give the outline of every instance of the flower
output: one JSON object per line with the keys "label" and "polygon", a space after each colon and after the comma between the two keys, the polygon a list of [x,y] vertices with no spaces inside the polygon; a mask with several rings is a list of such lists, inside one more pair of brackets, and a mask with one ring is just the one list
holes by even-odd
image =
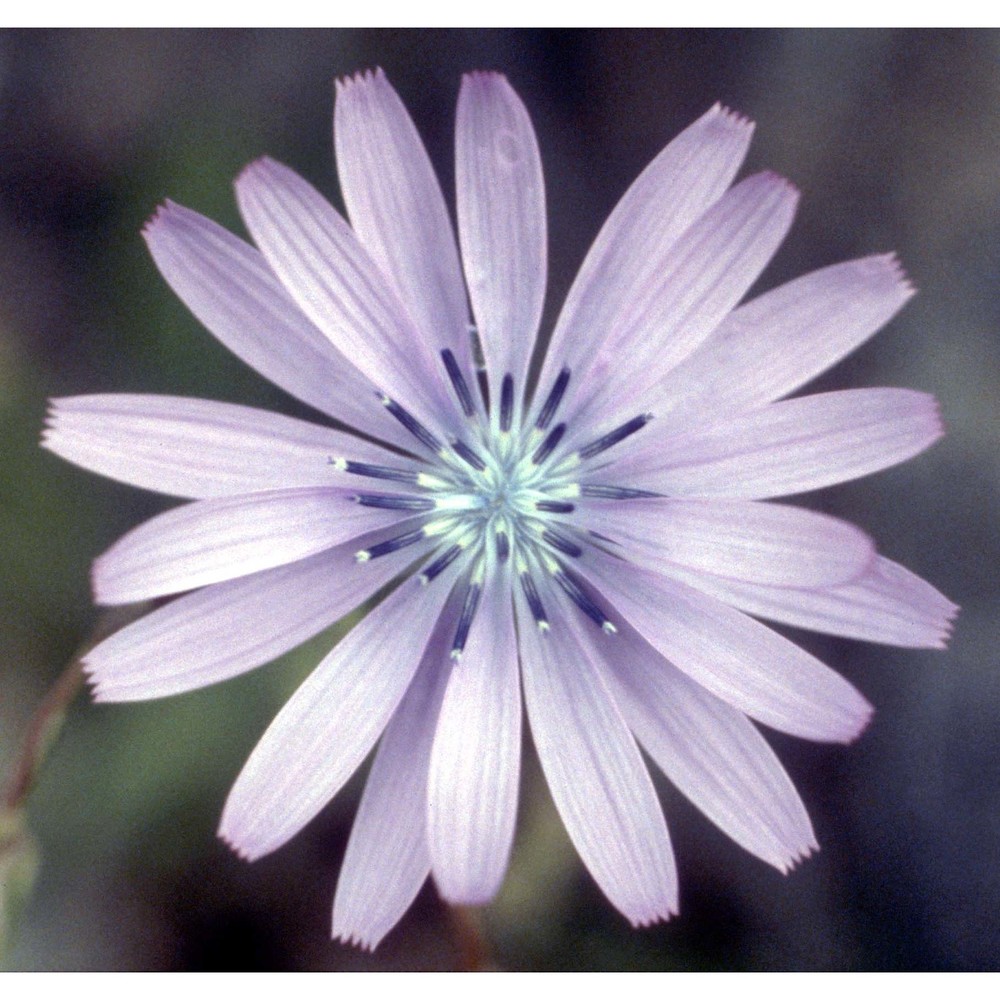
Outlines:
{"label": "flower", "polygon": [[859,345],[895,314],[913,292],[892,255],[832,265],[738,305],[788,232],[798,195],[787,181],[765,172],[731,186],[751,139],[752,124],[717,105],[671,142],[630,188],[594,241],[554,328],[537,380],[530,376],[547,278],[544,188],[537,142],[524,105],[500,74],[465,76],[457,112],[457,217],[461,256],[429,158],[399,98],[380,70],[338,83],[335,119],[337,167],[351,226],[301,177],[267,158],[250,165],[235,183],[239,208],[259,251],[192,211],[167,202],[144,231],[155,262],[176,293],[216,337],[256,370],[312,407],[364,435],[234,405],[171,397],[103,395],[54,400],[44,444],[70,461],[140,487],[193,500],[132,530],[94,563],[95,600],[110,605],[182,594],[93,648],[85,663],[97,700],[125,701],[174,694],[230,678],[275,658],[396,584],[316,668],[274,720],[240,774],[225,806],[219,834],[249,860],[281,847],[320,811],[377,745],[333,903],[333,935],[373,948],[407,909],[430,872],[446,901],[480,905],[496,894],[509,860],[519,784],[522,700],[547,783],[573,844],[608,899],[636,926],[667,918],[678,910],[677,877],[665,819],[639,746],[712,821],[751,853],[785,872],[818,846],[800,797],[754,722],[815,741],[852,742],[866,726],[872,707],[851,684],[758,619],[904,647],[943,647],[955,607],[924,581],[879,554],[862,531],[835,518],[772,500],[862,476],[913,457],[942,434],[934,399],[921,393],[880,387],[785,398]]}

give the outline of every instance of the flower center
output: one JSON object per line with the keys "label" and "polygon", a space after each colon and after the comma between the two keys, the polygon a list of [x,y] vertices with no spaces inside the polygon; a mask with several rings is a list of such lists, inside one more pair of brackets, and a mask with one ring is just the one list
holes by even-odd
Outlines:
{"label": "flower center", "polygon": [[450,349],[441,355],[451,385],[468,423],[468,438],[443,441],[394,400],[382,395],[381,403],[432,457],[425,472],[333,459],[337,470],[378,481],[406,492],[363,492],[354,497],[360,505],[411,513],[414,517],[400,525],[406,530],[355,554],[359,564],[423,542],[427,557],[418,578],[426,586],[460,557],[466,565],[459,578],[466,591],[451,654],[457,660],[462,653],[486,581],[502,573],[519,582],[539,630],[546,631],[551,627],[544,607],[551,593],[560,593],[608,634],[618,630],[570,567],[598,538],[587,528],[576,501],[585,498],[622,500],[655,495],[646,491],[581,482],[586,463],[644,427],[652,415],[641,414],[580,448],[568,450],[561,446],[568,425],[553,422],[571,378],[568,367],[560,372],[533,422],[515,418],[514,382],[510,373],[504,376],[496,406],[478,406]]}

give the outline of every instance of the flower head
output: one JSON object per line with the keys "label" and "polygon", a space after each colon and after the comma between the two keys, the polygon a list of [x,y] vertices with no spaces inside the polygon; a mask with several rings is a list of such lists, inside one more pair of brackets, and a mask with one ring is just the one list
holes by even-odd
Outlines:
{"label": "flower head", "polygon": [[803,804],[754,722],[813,740],[851,742],[865,727],[872,708],[851,684],[758,619],[901,646],[942,647],[955,608],[930,586],[884,557],[857,527],[774,499],[853,479],[913,457],[942,433],[933,398],[903,389],[864,389],[785,398],[883,326],[912,294],[895,259],[882,255],[825,268],[739,305],[789,230],[798,194],[784,179],[764,173],[732,185],[751,138],[752,125],[717,105],[670,143],[627,192],[597,237],[555,325],[537,379],[530,378],[547,277],[544,189],[537,142],[526,110],[503,76],[477,73],[464,78],[457,114],[457,246],[441,190],[411,120],[381,71],[338,84],[335,124],[337,164],[350,225],[303,179],[270,159],[251,164],[235,184],[242,216],[258,250],[192,211],[166,203],[144,232],[163,277],[216,337],[266,377],[353,432],[228,404],[155,396],[94,396],[55,400],[44,443],[64,458],[132,484],[192,500],[131,531],[94,563],[94,595],[104,605],[182,594],[100,644],[85,659],[97,699],[122,701],[163,696],[211,684],[268,662],[393,586],[303,682],[256,747],[226,802],[220,833],[245,858],[257,858],[283,845],[319,812],[379,743],[341,871],[334,908],[334,935],[373,947],[403,914],[430,872],[447,901],[479,905],[494,896],[507,868],[518,795],[522,705],[553,797],[575,847],[607,897],[636,926],[677,912],[677,876],[665,820],[639,746],[712,821],[749,851],[784,871],[817,847]]}

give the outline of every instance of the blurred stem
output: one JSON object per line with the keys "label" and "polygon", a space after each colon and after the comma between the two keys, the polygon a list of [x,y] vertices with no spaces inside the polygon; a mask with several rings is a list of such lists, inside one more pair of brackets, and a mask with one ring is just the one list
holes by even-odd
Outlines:
{"label": "blurred stem", "polygon": [[16,759],[0,805],[0,961],[6,954],[22,908],[30,897],[39,868],[39,851],[28,827],[25,815],[26,802],[52,746],[62,727],[69,709],[83,685],[82,657],[97,642],[122,624],[118,616],[103,615],[85,644],[78,649],[45,695],[29,722],[20,752]]}
{"label": "blurred stem", "polygon": [[62,726],[68,709],[83,684],[82,651],[75,655],[46,694],[30,721],[21,751],[14,768],[5,796],[4,805],[12,812],[23,804],[31,790],[49,749]]}
{"label": "blurred stem", "polygon": [[495,968],[491,958],[482,925],[480,910],[471,907],[449,906],[449,912],[459,957],[459,971],[470,972],[488,971]]}
{"label": "blurred stem", "polygon": [[136,608],[111,609],[101,615],[89,637],[79,646],[62,672],[46,694],[30,720],[21,751],[17,759],[4,795],[3,805],[10,813],[23,806],[37,778],[49,750],[62,727],[69,708],[83,685],[82,661],[85,655],[98,643],[136,617]]}

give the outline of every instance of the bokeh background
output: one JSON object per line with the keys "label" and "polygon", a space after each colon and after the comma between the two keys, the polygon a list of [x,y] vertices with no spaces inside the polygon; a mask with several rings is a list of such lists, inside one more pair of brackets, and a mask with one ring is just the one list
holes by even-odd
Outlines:
{"label": "bokeh background", "polygon": [[[241,232],[230,181],[246,163],[265,152],[295,167],[340,204],[330,150],[334,77],[381,64],[410,108],[451,199],[454,106],[462,71],[488,67],[506,72],[533,115],[547,173],[551,272],[547,328],[600,224],[632,179],[674,134],[719,99],[759,122],[746,170],[772,168],[804,191],[796,226],[759,287],[853,256],[896,249],[921,293],[885,331],[819,382],[821,388],[901,384],[937,394],[950,434],[928,454],[889,473],[809,497],[809,504],[856,521],[876,536],[882,551],[924,575],[964,608],[949,652],[903,651],[792,633],[861,688],[879,709],[870,730],[850,749],[772,737],[810,810],[823,850],[786,878],[744,853],[660,781],[682,878],[681,915],[668,924],[637,933],[601,898],[563,833],[529,748],[513,863],[502,894],[482,917],[495,964],[513,970],[827,969],[1000,969],[1000,671],[998,667],[1000,339],[1000,33],[980,31],[750,31],[372,31],[9,31],[0,34],[0,765],[12,767],[31,712],[77,649],[104,622],[89,602],[88,563],[123,532],[170,502],[72,468],[36,446],[48,396],[103,391],[160,392],[201,396],[309,414],[225,352],[175,300],[148,258],[139,230],[158,202],[169,196]],[[332,892],[361,787],[356,778],[304,833],[274,855],[251,866],[230,855],[213,833],[228,788],[267,722],[339,633],[335,630],[272,665],[209,690],[150,704],[98,707],[79,697],[31,798],[28,816],[42,864],[3,967],[16,970],[449,969],[459,964],[459,938],[431,886],[373,956],[327,939]]]}

